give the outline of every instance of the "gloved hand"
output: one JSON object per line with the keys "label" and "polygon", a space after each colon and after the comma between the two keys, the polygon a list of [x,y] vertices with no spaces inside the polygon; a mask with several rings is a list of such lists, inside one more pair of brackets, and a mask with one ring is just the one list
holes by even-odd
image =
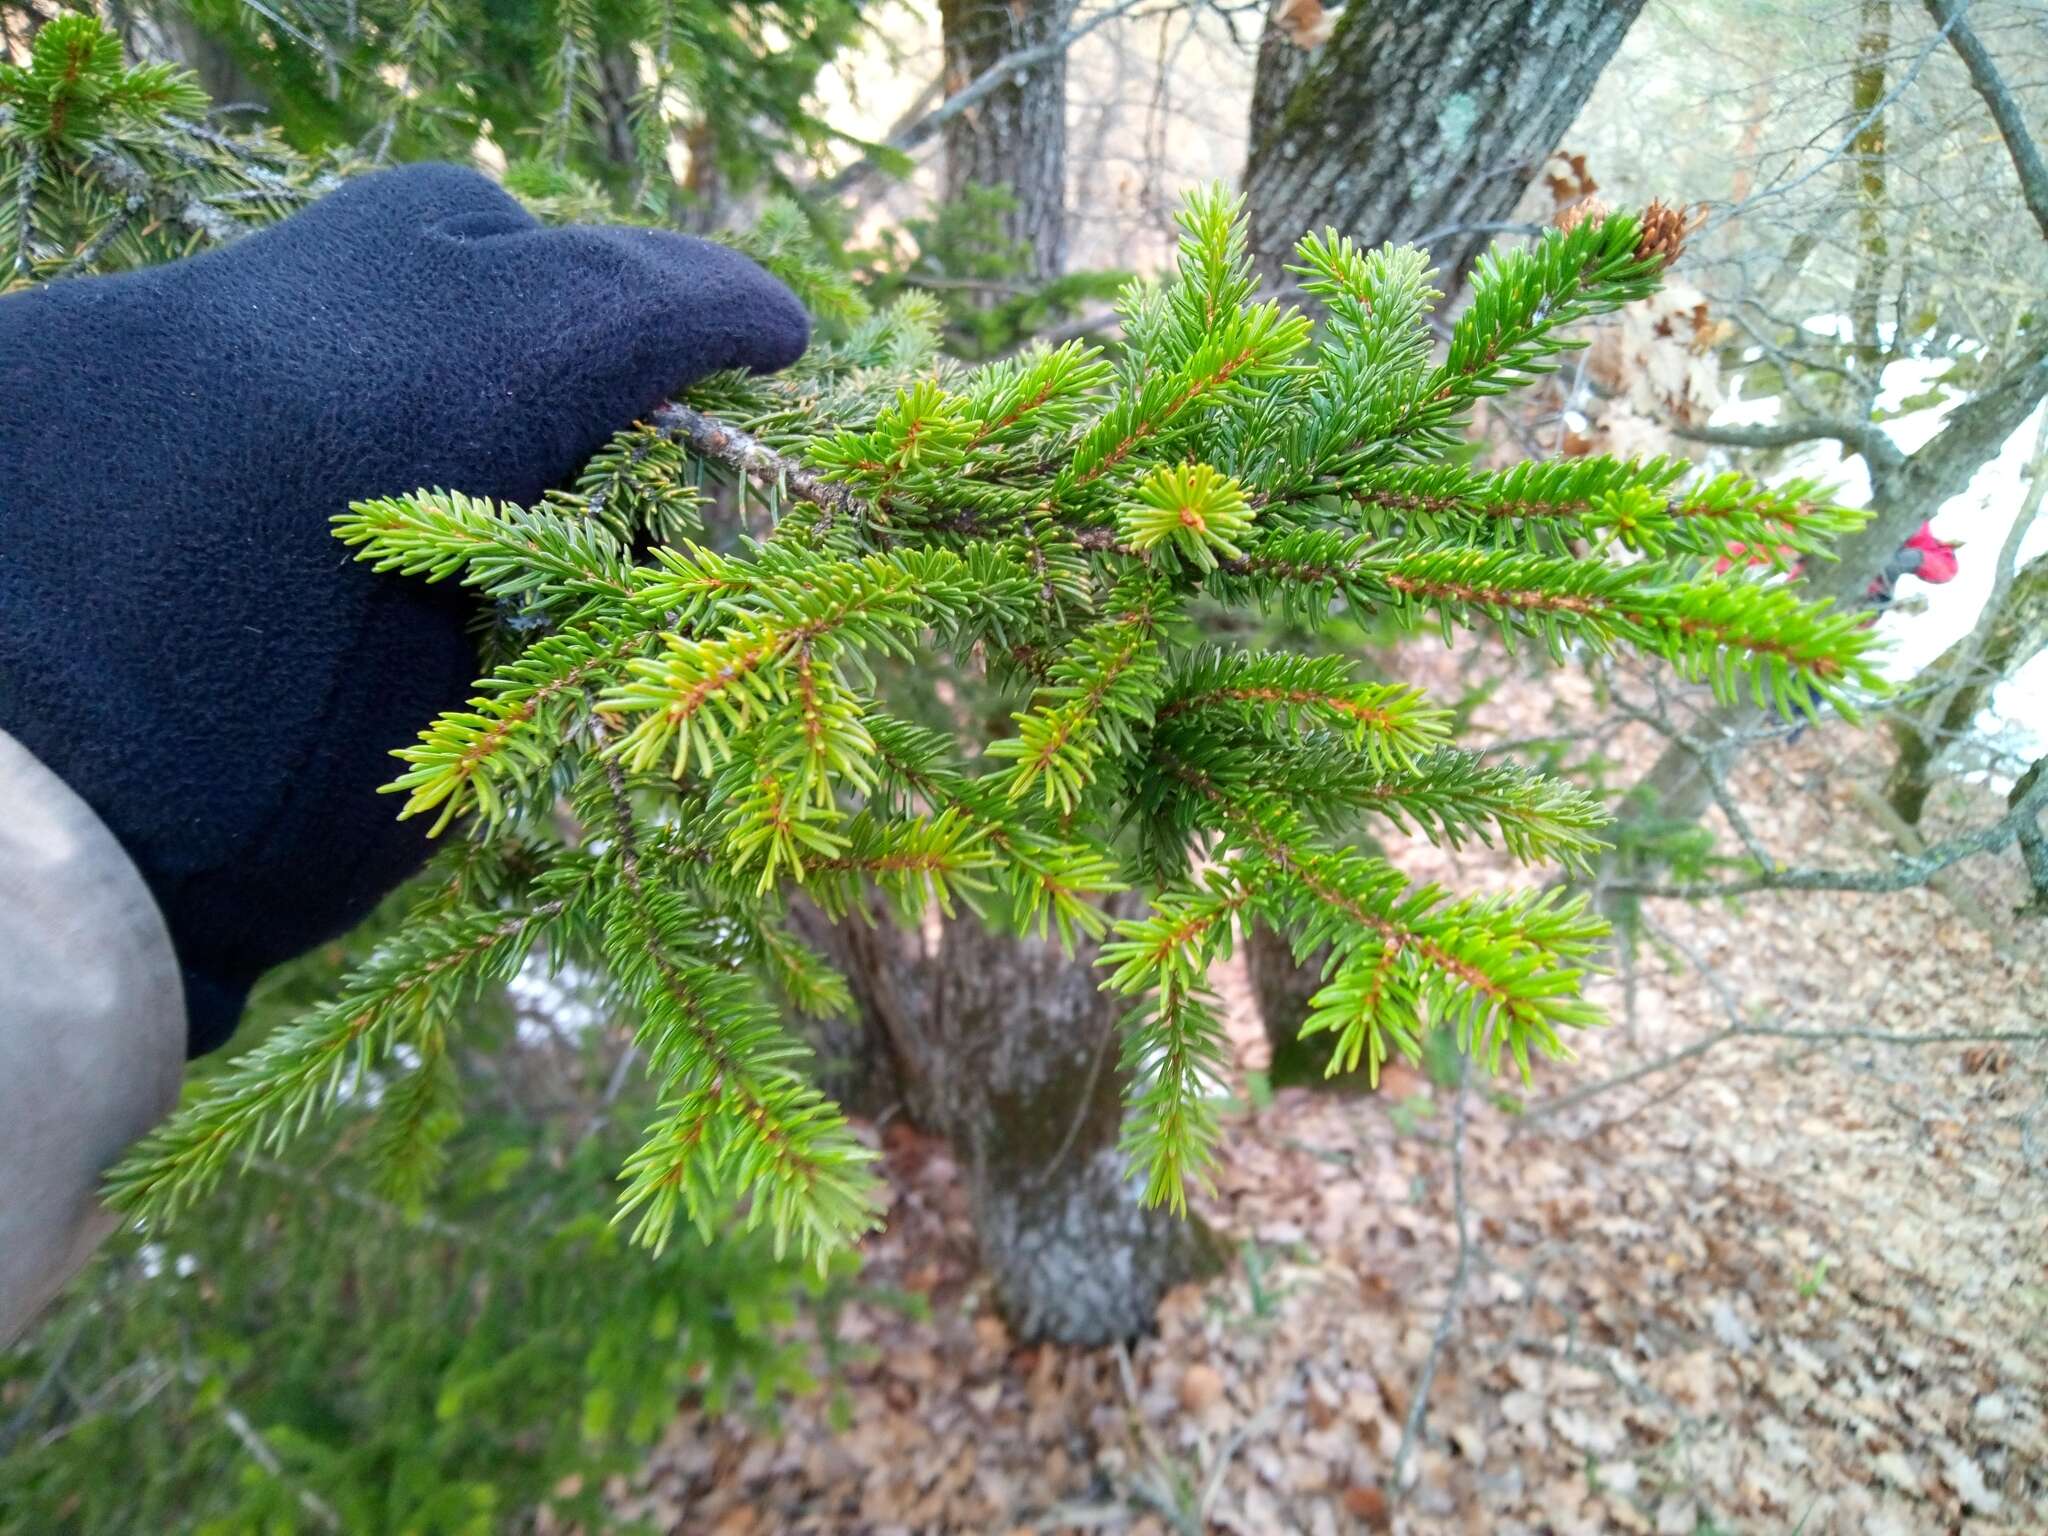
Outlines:
{"label": "gloved hand", "polygon": [[0,300],[0,723],[98,812],[138,867],[165,916],[183,974],[194,1056],[225,1041],[259,972],[347,928],[426,856],[424,832],[374,792],[397,768],[388,752],[466,696],[477,669],[463,592],[372,572],[329,534],[329,519],[353,500],[435,486],[525,503],[572,475],[607,436],[691,381],[720,368],[779,369],[804,351],[808,321],[793,295],[741,255],[665,232],[543,227],[485,177],[449,166],[416,166],[363,177],[291,218],[215,254],[119,277],[67,282]]}

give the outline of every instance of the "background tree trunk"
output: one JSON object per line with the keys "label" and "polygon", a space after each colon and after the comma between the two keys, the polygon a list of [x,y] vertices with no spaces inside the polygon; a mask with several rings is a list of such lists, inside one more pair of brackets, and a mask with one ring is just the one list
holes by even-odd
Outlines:
{"label": "background tree trunk", "polygon": [[1128,1003],[1100,989],[1093,944],[1069,957],[1055,941],[1000,935],[967,916],[944,927],[928,1030],[907,1054],[925,1064],[923,1075],[936,1086],[943,1072],[945,1104],[931,1109],[969,1166],[980,1247],[1006,1315],[1021,1334],[1091,1346],[1147,1330],[1166,1289],[1214,1268],[1212,1241],[1200,1225],[1142,1205],[1119,1145],[1124,1074],[1119,1067],[1118,1025]]}
{"label": "background tree trunk", "polygon": [[[1062,274],[1066,263],[1066,56],[1062,51],[1024,71],[945,125],[942,200],[954,202],[973,186],[1008,190],[1017,205],[1004,219],[1005,233],[1030,249],[1030,276],[1042,280]],[[941,0],[946,92],[958,91],[1007,54],[1058,35],[1070,6],[1066,0]]]}
{"label": "background tree trunk", "polygon": [[1890,723],[1900,751],[1885,788],[1885,797],[1904,822],[1917,826],[1931,787],[1932,772],[1943,750],[1966,733],[1996,685],[2048,646],[2048,555],[2041,555],[2026,565],[1999,600],[1989,604],[1974,631],[1951,647],[1914,681],[1936,686],[1933,707],[1921,718],[1897,716]]}
{"label": "background tree trunk", "polygon": [[851,1113],[878,1120],[899,1111],[919,1120],[911,1101],[924,1102],[925,1092],[895,1044],[910,1033],[909,1021],[924,1016],[931,970],[919,935],[894,921],[883,902],[869,893],[867,919],[856,914],[836,924],[805,896],[796,895],[790,905],[791,928],[807,943],[825,956],[847,981],[855,1005],[852,1018],[804,1021],[803,1035],[816,1053],[812,1071],[821,1089]]}
{"label": "background tree trunk", "polygon": [[1310,1001],[1324,984],[1322,969],[1328,950],[1319,951],[1305,963],[1296,960],[1289,939],[1261,923],[1254,925],[1243,945],[1248,978],[1270,1048],[1269,1080],[1274,1086],[1297,1085],[1323,1085],[1332,1037],[1314,1037],[1304,1043],[1300,1029],[1310,1010]]}
{"label": "background tree trunk", "polygon": [[1355,0],[1341,10],[1327,42],[1310,51],[1300,47],[1303,4],[1279,5],[1262,39],[1255,81],[1251,147],[1244,176],[1253,252],[1268,275],[1275,275],[1300,232],[1330,225],[1368,244],[1425,236],[1446,278],[1460,279],[1494,235],[1483,227],[1506,219],[1572,122],[1641,8],[1642,0],[1490,0],[1452,5],[1436,0]]}
{"label": "background tree trunk", "polygon": [[1092,943],[1069,955],[1054,941],[997,934],[965,915],[920,935],[883,920],[879,924],[806,922],[804,934],[845,972],[863,1017],[864,1038],[890,1059],[853,1077],[855,1092],[873,1095],[881,1082],[893,1082],[893,1098],[919,1127],[948,1138],[967,1172],[978,1241],[1004,1313],[1020,1336],[1090,1347],[1147,1330],[1166,1290],[1217,1268],[1216,1241],[1198,1221],[1143,1207],[1119,1146],[1125,1076],[1119,1065],[1118,1025],[1128,1003],[1101,991]]}

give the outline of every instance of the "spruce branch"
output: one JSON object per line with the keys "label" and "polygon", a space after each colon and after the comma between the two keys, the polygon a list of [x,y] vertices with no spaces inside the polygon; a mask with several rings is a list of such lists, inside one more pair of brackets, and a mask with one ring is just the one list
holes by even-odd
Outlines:
{"label": "spruce branch", "polygon": [[[507,974],[540,941],[597,969],[636,1022],[632,1053],[661,1107],[623,1167],[619,1219],[657,1248],[679,1224],[760,1223],[812,1261],[859,1237],[875,1216],[866,1158],[769,997],[828,1014],[850,995],[787,926],[799,894],[831,916],[971,907],[999,927],[1100,938],[1105,985],[1132,1000],[1121,1028],[1129,1156],[1149,1201],[1180,1208],[1212,1159],[1227,1046],[1207,971],[1254,918],[1330,959],[1307,1029],[1329,1037],[1330,1070],[1373,1073],[1439,1024],[1489,1070],[1565,1053],[1565,1033],[1600,1020],[1579,992],[1606,930],[1580,900],[1534,890],[1479,897],[1416,884],[1343,840],[1366,817],[1452,845],[1478,837],[1529,863],[1582,868],[1599,846],[1600,808],[1568,785],[1455,749],[1452,716],[1411,687],[1359,677],[1343,658],[1203,641],[1192,617],[1206,605],[1279,611],[1311,633],[1359,616],[1537,640],[1551,656],[1626,645],[1716,687],[1808,712],[1877,687],[1867,630],[1755,573],[1701,574],[1734,543],[1814,557],[1854,521],[1813,485],[1694,479],[1680,462],[1593,459],[1484,474],[1445,461],[1464,408],[1555,366],[1567,324],[1649,290],[1672,231],[1594,219],[1483,264],[1445,364],[1432,365],[1428,259],[1321,235],[1298,249],[1304,287],[1329,307],[1323,329],[1256,285],[1238,203],[1217,189],[1188,200],[1174,273],[1123,295],[1126,349],[1114,362],[1076,341],[967,370],[937,358],[931,310],[915,301],[857,315],[785,378],[720,377],[613,439],[570,488],[526,508],[430,489],[360,503],[335,520],[336,536],[379,570],[465,585],[498,607],[503,655],[469,701],[397,751],[402,810],[466,837],[416,921],[324,1008],[250,1055],[116,1174],[127,1206],[166,1214],[241,1154],[337,1097],[335,1062],[409,1053],[371,1139],[407,1199],[423,1191],[456,1108],[447,1089],[464,989]],[[937,664],[977,673],[1000,702],[937,733],[890,713],[883,684]],[[768,491],[780,515],[766,537],[707,547],[696,478],[706,472]],[[1138,886],[1150,909],[1111,925],[1102,898]],[[558,63],[565,123],[579,116],[574,50]]]}
{"label": "spruce branch", "polygon": [[514,972],[545,934],[573,918],[592,893],[596,865],[560,860],[541,900],[512,910],[465,911],[406,926],[345,980],[336,999],[268,1039],[237,1061],[194,1101],[132,1148],[107,1178],[106,1197],[117,1209],[172,1214],[216,1183],[231,1157],[280,1147],[289,1134],[360,1089],[367,1075],[403,1044],[416,1044],[451,1027],[459,1004],[485,980],[504,980]]}
{"label": "spruce branch", "polygon": [[669,897],[652,892],[642,865],[636,819],[618,758],[607,755],[601,769],[611,815],[612,850],[624,887],[607,923],[607,950],[617,973],[631,981],[643,1015],[637,1041],[652,1070],[665,1077],[664,1118],[625,1167],[616,1221],[637,1215],[633,1238],[658,1252],[665,1246],[679,1217],[687,1217],[708,1240],[737,1197],[749,1196],[746,1223],[771,1227],[779,1251],[793,1237],[802,1256],[822,1264],[832,1249],[878,1222],[875,1188],[860,1170],[875,1155],[850,1138],[843,1118],[792,1065],[802,1052],[758,1005],[736,994],[728,975],[678,954],[676,934],[689,920]]}

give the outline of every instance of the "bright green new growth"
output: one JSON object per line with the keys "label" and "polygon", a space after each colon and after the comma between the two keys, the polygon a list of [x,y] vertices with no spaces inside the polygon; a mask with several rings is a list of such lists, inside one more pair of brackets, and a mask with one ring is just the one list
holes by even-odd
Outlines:
{"label": "bright green new growth", "polygon": [[[682,1218],[708,1228],[734,1209],[819,1256],[873,1219],[866,1150],[810,1081],[772,997],[816,1013],[846,1007],[845,987],[786,927],[786,901],[799,889],[837,917],[877,887],[904,918],[963,901],[997,924],[1102,934],[1101,895],[1136,885],[1151,904],[1104,945],[1105,984],[1127,996],[1128,1150],[1150,1200],[1180,1207],[1211,1158],[1224,1035],[1206,972],[1254,917],[1330,956],[1308,1029],[1331,1036],[1330,1071],[1377,1068],[1440,1021],[1488,1068],[1564,1054],[1563,1031],[1597,1022],[1579,983],[1606,930],[1579,899],[1529,892],[1475,898],[1417,885],[1346,839],[1376,817],[1442,842],[1495,841],[1520,861],[1580,866],[1597,847],[1598,806],[1570,786],[1453,749],[1449,716],[1411,688],[1360,680],[1343,658],[1218,647],[1204,638],[1197,605],[1256,609],[1317,627],[1346,612],[1538,640],[1548,652],[1626,647],[1790,713],[1875,687],[1868,630],[1747,570],[1715,577],[1711,560],[1737,539],[1810,555],[1858,520],[1800,486],[1777,493],[1732,477],[1688,490],[1680,464],[1581,459],[1487,474],[1443,463],[1473,401],[1544,373],[1573,341],[1560,328],[1651,292],[1661,265],[1630,216],[1591,220],[1483,262],[1442,363],[1432,363],[1426,258],[1324,235],[1301,243],[1298,270],[1323,322],[1256,295],[1235,205],[1213,190],[1189,201],[1177,274],[1124,295],[1127,347],[1113,360],[1075,343],[968,371],[932,356],[929,309],[912,304],[862,319],[783,379],[715,381],[693,403],[789,457],[766,498],[773,534],[722,554],[697,542],[699,502],[662,430],[637,426],[594,463],[576,492],[524,510],[431,490],[356,506],[336,526],[362,560],[432,579],[458,578],[497,604],[508,654],[466,711],[443,716],[401,752],[403,811],[460,833],[445,882],[335,1002],[266,1042],[132,1156],[113,1183],[125,1206],[163,1213],[204,1188],[232,1154],[276,1141],[402,1045],[419,1089],[386,1092],[384,1153],[413,1168],[431,1164],[441,1060],[469,989],[546,952],[603,970],[632,1018],[665,1107],[625,1169],[621,1213],[656,1247]],[[934,657],[982,671],[1014,699],[1013,730],[987,741],[970,720],[946,735],[895,718],[877,702],[876,667]],[[786,494],[799,462],[839,489]]]}

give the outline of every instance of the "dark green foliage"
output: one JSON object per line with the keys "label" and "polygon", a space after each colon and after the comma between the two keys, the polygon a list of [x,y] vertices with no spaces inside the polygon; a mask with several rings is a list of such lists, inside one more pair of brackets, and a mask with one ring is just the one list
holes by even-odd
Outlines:
{"label": "dark green foliage", "polygon": [[1003,218],[1016,207],[1015,195],[1003,187],[969,187],[959,198],[940,204],[929,216],[906,219],[900,229],[884,228],[875,250],[851,256],[871,300],[885,305],[912,288],[931,293],[943,309],[945,345],[951,354],[973,361],[1009,351],[1078,312],[1087,302],[1111,299],[1128,275],[1104,270],[1066,273],[1047,281],[1032,281],[1032,251],[1006,233]]}
{"label": "dark green foliage", "polygon": [[[232,63],[232,86],[254,97],[260,130],[213,107],[194,73],[162,64],[127,67],[116,36],[91,15],[63,15],[41,28],[26,66],[0,65],[0,284],[147,265],[230,240],[248,227],[280,217],[337,184],[336,176],[396,161],[507,157],[506,186],[549,222],[611,219],[702,226],[722,218],[726,193],[784,179],[776,156],[822,148],[835,136],[806,106],[818,72],[858,34],[859,6],[850,0],[514,0],[364,0],[344,6],[274,7],[224,0],[133,9],[170,14]],[[738,242],[788,280],[822,314],[854,308],[847,281],[808,253],[794,274],[775,261],[805,219],[783,204]],[[688,184],[676,180],[671,154],[689,166]]]}
{"label": "dark green foliage", "polygon": [[348,148],[381,160],[470,159],[487,135],[509,156],[586,177],[621,201],[663,216],[678,211],[691,194],[677,183],[669,162],[671,144],[689,144],[694,179],[748,186],[773,175],[778,152],[824,146],[833,133],[806,108],[817,73],[857,31],[860,7],[851,0],[358,0],[349,6],[254,7],[239,0],[187,0],[183,7],[200,30],[223,47],[252,84],[289,142],[305,153]]}
{"label": "dark green foliage", "polygon": [[0,291],[26,281],[161,262],[288,213],[334,183],[321,164],[290,153],[270,138],[221,134],[204,122],[209,100],[188,72],[162,65],[127,67],[117,39],[89,15],[62,15],[40,28],[26,64],[0,63]]}
{"label": "dark green foliage", "polygon": [[[685,1397],[766,1413],[779,1393],[813,1390],[839,1357],[829,1327],[852,1261],[830,1271],[776,1261],[764,1236],[704,1242],[686,1234],[652,1260],[602,1214],[619,1160],[631,1149],[607,1111],[610,1032],[522,1043],[498,994],[464,1006],[469,1038],[445,1059],[446,1077],[465,1090],[471,1118],[454,1132],[430,1210],[413,1202],[418,1190],[353,1186],[349,1143],[403,1137],[422,1070],[380,1070],[359,1081],[353,1107],[377,1100],[367,1122],[354,1114],[309,1132],[289,1166],[260,1157],[196,1220],[163,1237],[133,1229],[118,1236],[37,1335],[0,1357],[0,1533],[346,1531],[480,1534],[522,1527],[539,1506],[589,1530],[611,1529],[600,1490],[607,1475],[633,1467]],[[271,979],[257,1008],[274,1021],[334,986],[337,959],[323,954]],[[434,872],[452,887],[478,878],[459,858]],[[410,1164],[388,1145],[372,1156],[386,1169]],[[566,1016],[604,1002],[570,992]],[[628,1078],[627,1115],[647,1106]]]}

